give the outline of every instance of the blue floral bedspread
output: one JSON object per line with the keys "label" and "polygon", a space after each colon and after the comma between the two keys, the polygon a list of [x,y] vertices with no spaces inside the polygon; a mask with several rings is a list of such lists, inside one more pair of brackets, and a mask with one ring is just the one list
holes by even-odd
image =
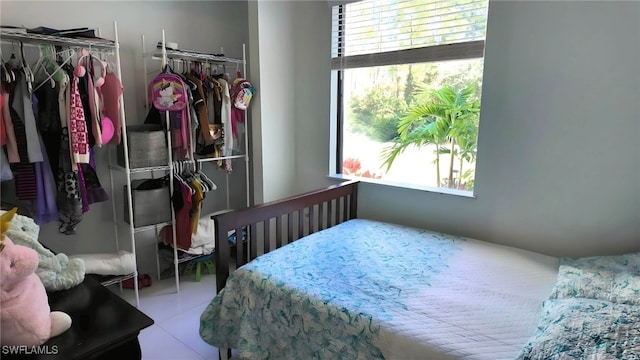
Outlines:
{"label": "blue floral bedspread", "polygon": [[576,259],[562,258],[556,283],[548,300],[543,303],[541,316],[536,330],[519,355],[517,360],[584,359],[640,360],[640,301],[640,252],[614,256],[598,256]]}
{"label": "blue floral bedspread", "polygon": [[613,303],[608,301],[582,298],[568,298],[564,299],[551,299],[544,302],[543,309],[539,325],[529,342],[523,349],[517,360],[543,360],[560,359],[564,360],[593,359],[640,360],[640,307],[632,305]]}
{"label": "blue floral bedspread", "polygon": [[461,250],[458,244],[463,238],[397,225],[359,219],[355,219],[311,235],[261,257],[235,271],[228,280],[226,286],[211,302],[201,316],[200,335],[208,343],[217,347],[237,349],[240,359],[380,359],[384,357],[378,345],[381,327],[387,322],[392,322],[394,314],[407,308],[405,299],[429,286],[430,278],[447,268],[447,259]]}

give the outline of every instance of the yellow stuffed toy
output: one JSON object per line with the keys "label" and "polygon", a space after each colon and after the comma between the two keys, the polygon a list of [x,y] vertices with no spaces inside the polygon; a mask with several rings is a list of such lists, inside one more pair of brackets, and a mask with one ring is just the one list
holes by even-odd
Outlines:
{"label": "yellow stuffed toy", "polygon": [[18,209],[14,209],[0,216],[1,231],[0,246],[0,345],[16,345],[35,346],[43,344],[50,338],[59,335],[71,327],[71,319],[66,313],[57,311],[51,312],[46,291],[40,279],[35,273],[38,263],[38,256],[36,251],[27,247],[14,244],[5,234],[13,217]]}

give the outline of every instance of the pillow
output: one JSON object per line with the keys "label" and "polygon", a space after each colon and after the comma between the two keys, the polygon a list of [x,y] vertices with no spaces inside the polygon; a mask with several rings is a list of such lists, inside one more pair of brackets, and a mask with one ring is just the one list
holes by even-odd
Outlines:
{"label": "pillow", "polygon": [[577,259],[561,258],[558,277],[549,299],[569,298],[573,297],[605,300],[622,304],[640,305],[640,253],[634,253],[615,256],[606,256],[590,257]]}
{"label": "pillow", "polygon": [[518,356],[518,360],[575,359],[640,359],[640,307],[632,305],[619,304],[606,301],[580,298],[546,300],[543,304],[541,318],[535,332]]}

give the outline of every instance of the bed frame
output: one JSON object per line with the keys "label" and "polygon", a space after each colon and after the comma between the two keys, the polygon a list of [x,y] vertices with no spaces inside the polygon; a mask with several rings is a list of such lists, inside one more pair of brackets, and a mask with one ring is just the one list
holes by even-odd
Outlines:
{"label": "bed frame", "polygon": [[[328,228],[357,217],[357,197],[358,181],[349,181],[340,184],[275,201],[239,210],[212,216],[215,224],[215,251],[214,255],[217,281],[217,293],[223,288],[230,273],[235,269],[263,254],[276,249],[312,233]],[[230,231],[235,231],[236,237],[236,245],[230,244],[228,239]],[[235,252],[235,262],[232,258]],[[246,237],[242,236],[244,230]]]}

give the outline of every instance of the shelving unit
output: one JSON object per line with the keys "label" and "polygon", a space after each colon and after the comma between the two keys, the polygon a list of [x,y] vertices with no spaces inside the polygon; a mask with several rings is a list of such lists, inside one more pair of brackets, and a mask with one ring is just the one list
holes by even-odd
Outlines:
{"label": "shelving unit", "polygon": [[[85,48],[92,52],[98,52],[104,55],[115,56],[115,70],[119,79],[122,79],[120,52],[117,23],[118,22],[114,22],[114,40],[94,38],[75,38],[20,32],[2,30],[0,33],[0,40],[3,42],[18,42],[28,45],[40,46],[41,45],[52,45],[78,49]],[[102,286],[107,286],[117,284],[125,280],[133,278],[136,304],[139,308],[139,296],[137,278],[137,260],[136,253],[135,240],[132,236],[131,241],[132,252],[134,259],[134,272],[126,275],[110,277],[108,280],[102,281]],[[111,200],[114,223],[114,231],[116,252],[120,251],[118,232],[117,215],[115,201],[113,198],[115,193],[113,177],[110,170]],[[120,116],[123,128],[122,132],[125,143],[126,141],[126,123],[123,99],[121,95],[120,102]],[[111,160],[110,151],[106,151],[109,157],[109,167],[111,168]]]}
{"label": "shelving unit", "polygon": [[[239,59],[191,51],[179,50],[171,50],[166,48],[165,33],[162,29],[162,36],[161,47],[150,52],[145,52],[145,39],[142,35],[142,46],[145,87],[149,84],[147,65],[147,59],[161,61],[163,67],[170,60],[178,60],[195,61],[207,64],[225,64],[230,63],[238,66],[242,65],[243,74],[246,74],[246,51],[243,43],[243,58]],[[246,206],[250,206],[249,185],[250,179],[248,137],[247,115],[245,111],[244,150],[244,154],[215,157],[197,158],[194,153],[189,154],[193,162],[204,163],[232,159],[245,159],[245,165]],[[178,264],[207,255],[196,255],[179,257],[176,241],[175,213],[172,205],[171,212],[171,221],[164,224],[157,224],[142,228],[136,229],[131,225],[132,242],[135,242],[135,232],[156,229],[160,226],[172,224],[173,234],[173,260],[176,289],[178,293],[180,288]],[[127,174],[127,183],[131,184],[131,174],[135,172],[148,172],[158,170],[168,172],[170,180],[174,177],[173,160],[171,146],[167,146],[168,160],[167,166],[134,170],[124,167]],[[229,174],[226,174],[226,208],[230,208]],[[160,265],[158,247],[155,246],[158,277],[160,276]],[[166,131],[167,144],[172,144],[171,131]],[[131,202],[131,191],[129,191],[128,198],[130,208],[128,213],[132,215]],[[149,106],[148,92],[145,90],[145,106]],[[174,194],[173,181],[170,181],[170,193]],[[169,116],[165,116],[167,130],[169,127]],[[232,136],[230,129],[225,129],[227,136]],[[193,145],[193,131],[190,131],[191,143]],[[129,224],[133,224],[132,218]]]}

